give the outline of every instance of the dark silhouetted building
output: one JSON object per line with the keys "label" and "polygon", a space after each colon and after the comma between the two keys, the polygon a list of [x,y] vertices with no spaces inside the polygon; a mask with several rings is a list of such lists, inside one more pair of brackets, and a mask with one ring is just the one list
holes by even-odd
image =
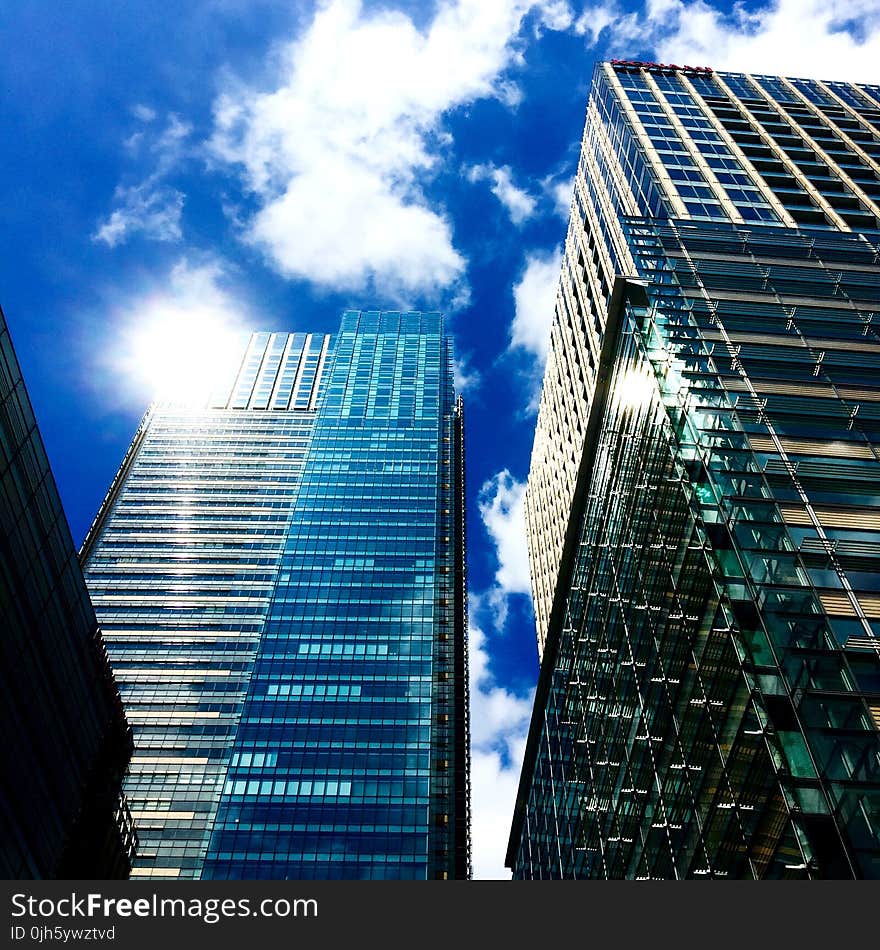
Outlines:
{"label": "dark silhouetted building", "polygon": [[132,740],[53,478],[4,319],[0,312],[0,878],[126,878],[137,839],[121,793],[121,783],[132,751]]}

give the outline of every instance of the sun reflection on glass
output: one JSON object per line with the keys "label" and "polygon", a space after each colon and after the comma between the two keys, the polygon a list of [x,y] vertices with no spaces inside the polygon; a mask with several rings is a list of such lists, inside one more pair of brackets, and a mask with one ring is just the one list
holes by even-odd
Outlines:
{"label": "sun reflection on glass", "polygon": [[629,368],[615,381],[613,399],[617,406],[624,410],[636,411],[649,405],[656,390],[656,382],[650,367],[645,366],[640,369]]}

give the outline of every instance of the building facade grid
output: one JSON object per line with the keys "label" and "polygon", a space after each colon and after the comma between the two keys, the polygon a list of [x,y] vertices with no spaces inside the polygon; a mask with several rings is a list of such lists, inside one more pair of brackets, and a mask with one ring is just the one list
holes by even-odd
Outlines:
{"label": "building facade grid", "polygon": [[[605,63],[594,74],[527,493],[529,541],[542,671],[508,854],[516,877],[876,877],[880,872],[879,602],[875,591],[880,543],[872,483],[877,478],[878,240],[876,155],[880,146],[880,113],[869,87],[633,63]],[[626,298],[612,301],[623,274],[630,276]]]}
{"label": "building facade grid", "polygon": [[206,409],[157,404],[150,409],[83,548],[86,574],[135,729],[135,753],[127,789],[144,843],[133,876],[168,878],[433,878],[469,876],[465,635],[459,407],[451,385],[451,346],[439,314],[346,313],[338,335],[253,333],[234,377],[217,387]]}

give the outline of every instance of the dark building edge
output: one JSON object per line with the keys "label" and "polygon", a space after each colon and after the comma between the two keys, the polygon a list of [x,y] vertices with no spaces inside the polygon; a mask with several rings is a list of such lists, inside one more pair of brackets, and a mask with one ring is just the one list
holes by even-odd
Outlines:
{"label": "dark building edge", "polygon": [[114,678],[100,628],[96,627],[92,642],[91,656],[95,664],[95,676],[112,711],[100,752],[93,764],[87,783],[83,788],[82,805],[64,849],[55,877],[63,879],[87,879],[91,878],[128,879],[132,860],[138,848],[138,838],[134,822],[121,787],[134,749],[132,729],[127,721],[118,687]]}
{"label": "dark building edge", "polygon": [[[52,631],[46,620],[49,600],[39,604],[24,596],[16,596],[14,614],[22,624],[28,652],[21,672],[40,672],[47,688],[60,698],[68,693],[58,652],[51,650],[53,633],[61,635],[70,649],[66,659],[74,662],[90,690],[91,711],[98,722],[100,734],[91,741],[96,748],[90,762],[83,763],[73,802],[60,770],[66,765],[53,757],[50,748],[34,750],[45,770],[41,776],[28,776],[45,795],[56,798],[42,804],[54,804],[65,827],[60,840],[41,841],[23,809],[40,806],[40,802],[25,800],[24,786],[19,797],[3,800],[4,823],[20,821],[25,834],[17,834],[18,852],[26,856],[27,872],[20,867],[18,877],[76,879],[127,879],[137,844],[137,834],[121,787],[133,750],[133,737],[80,569],[70,530],[2,308],[0,308],[0,335],[9,341],[2,355],[9,371],[10,392],[0,395],[2,402],[17,403],[22,421],[32,423],[25,433],[5,428],[10,418],[4,410],[0,419],[7,451],[15,446],[6,468],[27,491],[21,518],[34,521],[32,506],[58,511],[56,523],[63,552],[34,549],[34,558],[40,558],[53,586],[49,598],[73,593],[86,616],[84,630],[81,617],[65,616],[66,627]],[[12,688],[0,698],[0,708],[9,729],[17,716],[33,721],[35,699],[25,679],[15,675],[15,667],[7,667],[3,674],[10,675]],[[0,533],[0,563],[8,589],[18,595],[30,590],[26,575],[30,566],[5,531]],[[30,440],[46,464],[37,483],[22,452]],[[86,729],[86,710],[78,710],[84,714],[63,724],[72,728]],[[75,591],[64,591],[63,574],[71,571]],[[14,647],[15,629],[1,631],[9,647]],[[3,758],[12,771],[22,764],[8,760],[9,748]],[[47,547],[53,539],[40,536],[35,540]],[[12,773],[6,779],[8,788],[17,779]],[[35,727],[50,728],[52,723],[36,722]],[[64,613],[64,603],[51,605]],[[8,604],[4,614],[14,611]]]}
{"label": "dark building edge", "polygon": [[126,477],[138,454],[147,432],[152,414],[152,406],[147,409],[141,420],[129,446],[88,530],[80,548],[78,555],[80,565],[84,565],[88,559],[94,546],[102,532],[107,518],[115,503]]}
{"label": "dark building edge", "polygon": [[464,408],[462,397],[458,395],[453,415],[454,443],[456,447],[454,463],[454,514],[456,530],[455,534],[454,625],[455,648],[454,665],[454,712],[455,733],[454,746],[455,762],[454,879],[470,879],[472,875],[471,849],[470,778],[469,671],[466,545],[466,510]]}
{"label": "dark building edge", "polygon": [[544,726],[544,713],[556,665],[561,629],[582,527],[581,523],[592,479],[593,458],[601,430],[614,364],[614,359],[627,301],[647,304],[646,283],[638,278],[617,276],[610,295],[597,368],[595,389],[588,416],[582,453],[579,465],[547,629],[547,633],[517,792],[505,861],[505,866],[513,870],[520,845],[534,768]]}

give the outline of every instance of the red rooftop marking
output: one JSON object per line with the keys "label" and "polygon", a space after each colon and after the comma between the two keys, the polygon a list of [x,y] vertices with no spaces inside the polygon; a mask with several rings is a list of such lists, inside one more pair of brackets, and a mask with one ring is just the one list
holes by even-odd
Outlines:
{"label": "red rooftop marking", "polygon": [[707,74],[713,74],[713,68],[706,66],[681,66],[674,64],[667,64],[652,62],[619,60],[613,58],[610,62],[612,66],[626,68],[642,68],[648,70],[655,70],[676,71]]}

